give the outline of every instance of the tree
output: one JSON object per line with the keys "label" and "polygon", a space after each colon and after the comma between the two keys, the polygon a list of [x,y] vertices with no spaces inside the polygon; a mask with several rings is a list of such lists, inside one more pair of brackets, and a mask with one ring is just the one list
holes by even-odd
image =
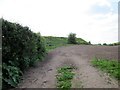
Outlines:
{"label": "tree", "polygon": [[103,43],[103,45],[108,45],[105,43]]}
{"label": "tree", "polygon": [[90,40],[88,43],[91,45],[91,44]]}
{"label": "tree", "polygon": [[68,44],[77,44],[76,38],[76,34],[74,33],[70,33],[68,36]]}

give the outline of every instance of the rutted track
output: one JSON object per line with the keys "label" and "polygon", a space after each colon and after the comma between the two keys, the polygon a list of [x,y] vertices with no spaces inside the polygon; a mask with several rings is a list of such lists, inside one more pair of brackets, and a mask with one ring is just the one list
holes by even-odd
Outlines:
{"label": "rutted track", "polygon": [[75,78],[73,80],[73,86],[71,87],[77,88],[82,86],[84,88],[118,88],[118,83],[116,80],[109,77],[103,73],[97,70],[96,68],[92,67],[90,62],[94,57],[103,58],[114,59],[118,59],[118,47],[116,46],[100,46],[82,45],[74,45],[76,46],[62,47],[52,50],[51,53],[50,51],[43,62],[39,62],[35,67],[31,67],[28,71],[26,71],[23,77],[23,79],[21,83],[19,84],[18,88],[55,88],[56,86],[56,69],[61,66],[65,64],[71,64],[77,67],[78,69],[74,72],[76,72]]}

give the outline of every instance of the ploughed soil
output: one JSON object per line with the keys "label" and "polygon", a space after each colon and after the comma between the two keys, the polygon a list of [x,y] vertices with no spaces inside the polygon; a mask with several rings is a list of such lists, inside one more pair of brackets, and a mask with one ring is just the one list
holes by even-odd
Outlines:
{"label": "ploughed soil", "polygon": [[72,81],[72,88],[118,88],[118,82],[112,77],[111,77],[107,74],[92,66],[90,61],[95,57],[99,58],[114,59],[118,60],[118,46],[101,46],[83,45],[73,45],[75,46],[64,47],[60,47],[53,50],[49,52],[48,53],[45,58],[44,61],[40,62],[39,62],[33,67],[32,67],[26,71],[22,79],[23,79],[17,88],[56,88],[56,86],[57,80],[56,82],[57,68],[58,68],[64,65],[72,65],[76,67],[75,71],[74,69],[75,75]]}

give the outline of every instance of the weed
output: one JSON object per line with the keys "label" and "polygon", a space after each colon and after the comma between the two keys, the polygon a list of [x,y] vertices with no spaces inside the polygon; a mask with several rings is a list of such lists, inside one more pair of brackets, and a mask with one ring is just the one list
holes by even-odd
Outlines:
{"label": "weed", "polygon": [[57,70],[58,74],[56,78],[57,78],[57,86],[58,88],[67,89],[71,88],[72,84],[71,83],[72,78],[73,80],[74,73],[72,71],[74,68],[71,66],[64,66],[62,67]]}
{"label": "weed", "polygon": [[120,80],[120,63],[115,60],[111,60],[101,59],[94,58],[92,61],[92,64],[97,67],[103,71],[104,71],[115,77],[116,79]]}

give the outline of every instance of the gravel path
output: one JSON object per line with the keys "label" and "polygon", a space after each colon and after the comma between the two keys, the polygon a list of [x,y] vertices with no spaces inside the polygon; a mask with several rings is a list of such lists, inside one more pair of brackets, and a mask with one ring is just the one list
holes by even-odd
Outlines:
{"label": "gravel path", "polygon": [[114,59],[118,59],[118,47],[116,46],[100,46],[82,45],[74,45],[76,46],[62,47],[58,48],[53,50],[54,51],[49,52],[44,61],[42,62],[37,63],[34,67],[32,67],[27,71],[25,73],[22,81],[19,85],[18,88],[56,88],[56,76],[57,68],[67,64],[68,65],[73,65],[77,67],[77,68],[75,71],[76,74],[72,82],[73,83],[72,86],[74,88],[82,88],[80,87],[87,88],[118,88],[118,82],[114,79],[110,77],[106,74],[93,67],[90,62],[91,61],[93,57],[103,58]]}

